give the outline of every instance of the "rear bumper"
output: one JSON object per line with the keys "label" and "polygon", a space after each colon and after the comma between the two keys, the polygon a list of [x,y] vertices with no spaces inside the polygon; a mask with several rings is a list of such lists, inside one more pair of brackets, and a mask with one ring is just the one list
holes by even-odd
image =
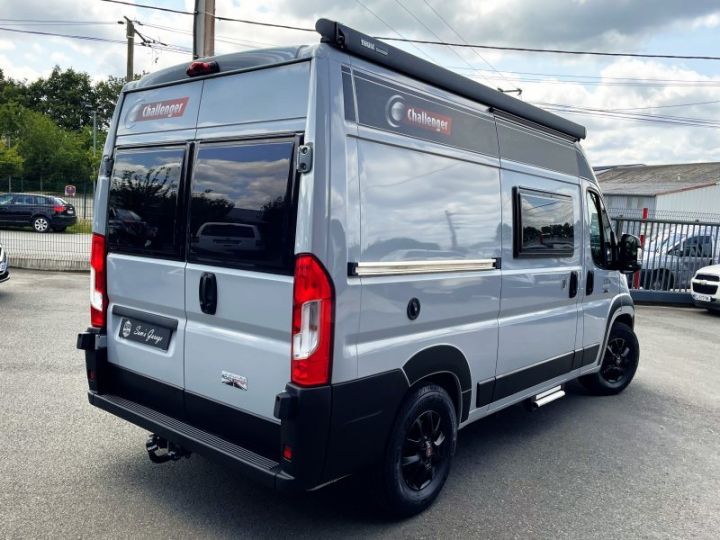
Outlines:
{"label": "rear bumper", "polygon": [[[407,379],[400,369],[350,382],[312,388],[300,388],[290,384],[276,398],[275,421],[264,419],[129,371],[107,361],[106,336],[93,328],[78,336],[77,348],[84,350],[89,387],[89,400],[91,404],[152,432],[168,440],[246,474],[277,490],[308,490],[340,478],[381,459],[399,406],[408,388]],[[282,458],[283,450],[289,447],[293,459]]]}
{"label": "rear bumper", "polygon": [[296,483],[294,478],[282,471],[279,463],[259,454],[197,428],[187,423],[121,397],[110,394],[103,395],[90,391],[88,395],[91,404],[197,453],[209,457],[226,466],[237,470],[259,482],[278,490],[291,489]]}
{"label": "rear bumper", "polygon": [[77,221],[77,216],[69,216],[55,215],[50,218],[50,225],[54,227],[66,227],[74,225]]}

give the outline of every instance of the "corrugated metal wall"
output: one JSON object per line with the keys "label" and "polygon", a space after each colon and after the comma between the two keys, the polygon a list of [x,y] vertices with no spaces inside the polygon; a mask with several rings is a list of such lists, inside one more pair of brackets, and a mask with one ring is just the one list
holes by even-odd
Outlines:
{"label": "corrugated metal wall", "polygon": [[708,187],[673,193],[658,195],[656,210],[661,211],[709,213],[720,213],[720,184]]}
{"label": "corrugated metal wall", "polygon": [[649,196],[631,196],[627,195],[605,194],[604,197],[607,207],[615,209],[638,209],[647,208],[654,211],[656,202],[655,197]]}

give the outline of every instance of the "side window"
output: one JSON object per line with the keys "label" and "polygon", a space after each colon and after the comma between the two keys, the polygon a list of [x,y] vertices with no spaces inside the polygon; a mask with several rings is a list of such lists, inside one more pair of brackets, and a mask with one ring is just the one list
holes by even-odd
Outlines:
{"label": "side window", "polygon": [[181,256],[184,237],[180,212],[179,197],[184,157],[184,148],[166,148],[123,149],[117,151],[110,183],[107,234],[109,250],[151,256],[177,258]]}
{"label": "side window", "polygon": [[247,267],[260,270],[290,272],[292,267],[293,236],[292,231],[293,200],[292,163],[294,144],[292,140],[267,142],[224,143],[201,145],[197,153],[192,181],[190,205],[190,238],[189,261],[235,267]]}
{"label": "side window", "polygon": [[589,227],[590,245],[592,257],[595,264],[600,267],[607,268],[612,258],[612,229],[608,215],[597,193],[588,190],[586,199],[587,205]]}
{"label": "side window", "polygon": [[572,256],[574,252],[574,223],[573,200],[569,196],[521,188],[514,188],[514,207],[515,229],[514,251],[516,257],[552,257],[556,256],[567,257]]}

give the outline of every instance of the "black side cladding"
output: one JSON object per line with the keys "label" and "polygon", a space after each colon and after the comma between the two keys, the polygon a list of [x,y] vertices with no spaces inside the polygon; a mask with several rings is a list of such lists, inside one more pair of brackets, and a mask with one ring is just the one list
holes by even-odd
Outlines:
{"label": "black side cladding", "polygon": [[586,135],[585,127],[514,98],[403,51],[339,23],[326,19],[319,19],[316,23],[315,29],[322,37],[322,41],[354,55],[470,99],[556,131],[576,139],[584,139]]}

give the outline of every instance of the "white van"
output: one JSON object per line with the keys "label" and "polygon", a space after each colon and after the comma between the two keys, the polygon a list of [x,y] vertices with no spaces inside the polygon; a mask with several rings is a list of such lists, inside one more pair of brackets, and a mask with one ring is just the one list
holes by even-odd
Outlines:
{"label": "white van", "polygon": [[[319,20],[321,44],[238,53],[166,69],[128,84],[121,93],[108,138],[97,190],[92,245],[91,328],[79,336],[78,346],[86,351],[90,403],[153,432],[147,447],[153,461],[167,461],[196,450],[279,488],[313,489],[368,467],[376,471],[386,507],[402,515],[421,511],[434,500],[448,476],[458,429],[519,401],[541,406],[563,396],[565,382],[578,377],[593,394],[615,394],[630,384],[638,364],[639,346],[633,331],[634,309],[622,272],[637,271],[637,240],[629,235],[615,240],[598,185],[578,143],[585,128],[424,61],[333,21]],[[252,223],[255,248],[236,250],[202,237],[221,224],[224,230]],[[144,223],[126,235],[119,219],[109,229],[107,217],[131,211]]]}

